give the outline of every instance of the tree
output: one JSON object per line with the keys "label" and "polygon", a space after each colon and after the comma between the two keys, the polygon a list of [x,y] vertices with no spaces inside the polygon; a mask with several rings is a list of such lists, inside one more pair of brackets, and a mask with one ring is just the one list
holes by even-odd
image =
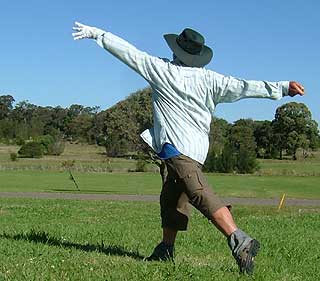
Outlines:
{"label": "tree", "polygon": [[51,109],[50,112],[51,116],[50,121],[47,125],[46,130],[49,131],[49,128],[53,128],[59,132],[64,132],[65,134],[66,126],[66,122],[67,118],[68,110],[58,106]]}
{"label": "tree", "polygon": [[241,119],[236,121],[232,127],[230,131],[229,140],[230,144],[234,151],[235,155],[235,170],[241,173],[252,173],[258,168],[258,164],[256,158],[256,145],[254,135],[254,124],[253,120],[249,119]]}
{"label": "tree", "polygon": [[274,158],[277,153],[278,152],[275,145],[277,138],[278,137],[274,134],[271,121],[266,120],[264,121],[255,121],[254,124],[254,133],[255,141],[257,146],[256,149],[256,153],[258,158]]}
{"label": "tree", "polygon": [[88,133],[90,129],[93,125],[92,119],[93,121],[93,117],[88,114],[84,113],[75,117],[68,123],[67,128],[68,135],[72,137],[72,139],[75,139],[87,142],[89,142],[89,135]]}
{"label": "tree", "polygon": [[9,113],[12,111],[13,107],[14,98],[10,95],[4,95],[0,96],[0,120],[5,118],[8,117]]}
{"label": "tree", "polygon": [[204,167],[209,171],[215,171],[227,173],[233,172],[246,173],[252,173],[258,168],[258,164],[256,160],[256,145],[253,133],[253,121],[249,119],[240,119],[233,124],[229,129],[223,147],[221,151],[217,151],[213,148],[209,153]]}
{"label": "tree", "polygon": [[32,117],[34,112],[37,108],[37,106],[28,102],[29,101],[20,101],[15,107],[12,112],[12,119],[16,120],[25,124],[29,124]]}
{"label": "tree", "polygon": [[1,120],[0,121],[0,139],[2,138],[7,140],[14,139],[15,137],[15,122],[9,119],[3,119]]}
{"label": "tree", "polygon": [[290,156],[291,154],[293,159],[296,159],[296,152],[298,148],[302,148],[306,149],[308,148],[315,149],[317,145],[316,145],[319,134],[318,127],[316,121],[312,120],[312,116],[311,113],[305,104],[301,103],[292,102],[283,105],[277,108],[276,112],[275,117],[272,123],[274,134],[277,135],[277,144],[279,152],[279,158],[282,159],[282,151],[285,149]]}
{"label": "tree", "polygon": [[44,133],[44,128],[45,124],[42,119],[37,116],[32,116],[29,122],[28,127],[28,136],[32,138],[36,138],[37,136],[45,134]]}
{"label": "tree", "polygon": [[104,114],[104,124],[103,128],[104,142],[106,147],[106,151],[109,156],[118,156],[130,153],[135,153],[142,150],[143,145],[139,135],[144,130],[152,126],[151,88],[147,88],[131,95],[125,100],[118,103],[109,109]]}
{"label": "tree", "polygon": [[228,131],[229,131],[231,126],[226,120],[219,118],[214,117],[212,120],[210,127],[209,141],[210,145],[209,148],[209,152],[214,151],[214,152],[219,154],[221,153],[223,149],[227,139]]}
{"label": "tree", "polygon": [[209,144],[209,148],[208,155],[204,164],[204,169],[210,172],[216,171],[221,172],[228,172],[232,171],[234,166],[232,161],[230,157],[233,157],[230,151],[229,147],[224,146],[227,144],[228,135],[231,125],[226,120],[219,118],[213,117],[210,125]]}
{"label": "tree", "polygon": [[216,157],[216,161],[215,165],[218,172],[229,173],[235,171],[236,163],[236,157],[235,150],[230,143],[226,143],[220,155]]}
{"label": "tree", "polygon": [[72,118],[77,116],[83,113],[84,109],[84,105],[74,104],[70,106],[68,110],[68,115]]}

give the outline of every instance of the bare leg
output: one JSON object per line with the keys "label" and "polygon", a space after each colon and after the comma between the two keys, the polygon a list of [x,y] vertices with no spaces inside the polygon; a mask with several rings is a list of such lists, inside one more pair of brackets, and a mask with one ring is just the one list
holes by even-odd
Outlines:
{"label": "bare leg", "polygon": [[174,245],[177,233],[177,230],[172,229],[164,227],[163,230],[163,239],[162,241],[167,245]]}
{"label": "bare leg", "polygon": [[[227,207],[223,207],[219,209],[212,215],[212,217],[211,222],[227,237],[231,235],[232,233],[238,229],[234,221],[231,213]],[[167,245],[174,245],[177,233],[177,230],[172,229],[164,227],[163,230],[163,239],[162,241]]]}
{"label": "bare leg", "polygon": [[219,209],[212,215],[212,222],[226,237],[230,236],[233,232],[237,230],[237,227],[234,221],[231,213],[227,207],[223,207]]}
{"label": "bare leg", "polygon": [[[232,215],[227,207],[223,207],[219,209],[212,215],[212,223],[227,237],[229,237],[233,232],[237,230],[237,227],[233,219]],[[177,233],[177,230],[172,229],[164,227],[163,230],[163,239],[162,241],[167,245],[174,245]]]}

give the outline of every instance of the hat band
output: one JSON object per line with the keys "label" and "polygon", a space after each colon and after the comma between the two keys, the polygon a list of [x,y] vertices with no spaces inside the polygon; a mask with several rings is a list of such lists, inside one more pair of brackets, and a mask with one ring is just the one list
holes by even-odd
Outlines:
{"label": "hat band", "polygon": [[176,41],[177,43],[182,49],[190,54],[195,55],[200,55],[203,49],[203,44],[190,40],[183,35],[185,34],[181,34],[177,37]]}

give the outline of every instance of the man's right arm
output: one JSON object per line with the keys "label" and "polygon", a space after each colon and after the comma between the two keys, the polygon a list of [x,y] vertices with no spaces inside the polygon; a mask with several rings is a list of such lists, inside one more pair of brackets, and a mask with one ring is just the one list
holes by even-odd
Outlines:
{"label": "man's right arm", "polygon": [[161,59],[150,55],[138,49],[134,46],[123,39],[113,34],[94,27],[89,26],[78,23],[76,23],[76,27],[74,29],[79,31],[73,34],[75,40],[84,39],[84,38],[93,39],[97,42],[97,44],[106,50],[127,65],[134,70],[144,78],[150,83],[158,78],[159,74],[157,69],[161,67],[165,67],[166,63]]}

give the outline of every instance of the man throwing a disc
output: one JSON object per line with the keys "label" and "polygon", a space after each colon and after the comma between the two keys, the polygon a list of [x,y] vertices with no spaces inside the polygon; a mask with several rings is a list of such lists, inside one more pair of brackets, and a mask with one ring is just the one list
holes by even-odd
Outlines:
{"label": "man throwing a disc", "polygon": [[73,35],[74,39],[78,40],[87,38],[95,40],[99,45],[142,76],[152,87],[153,127],[140,134],[143,139],[163,161],[165,169],[161,169],[163,184],[160,199],[163,239],[155,248],[148,260],[172,260],[174,256],[174,243],[178,231],[186,230],[190,213],[190,204],[196,208],[226,236],[228,244],[241,272],[252,274],[254,265],[253,258],[257,255],[260,245],[258,241],[252,238],[236,225],[230,211],[230,206],[225,203],[212,191],[202,173],[201,168],[207,156],[209,145],[209,134],[211,118],[217,104],[234,102],[244,98],[259,98],[280,99],[285,96],[304,95],[304,87],[298,83],[291,81],[270,82],[264,81],[250,81],[228,77],[204,68],[211,60],[214,52],[205,43],[204,37],[196,31],[189,28],[184,29],[180,34],[166,34],[164,37],[173,54],[172,60],[158,58],[139,50],[126,41],[111,33],[98,28],[84,25],[76,22]]}

